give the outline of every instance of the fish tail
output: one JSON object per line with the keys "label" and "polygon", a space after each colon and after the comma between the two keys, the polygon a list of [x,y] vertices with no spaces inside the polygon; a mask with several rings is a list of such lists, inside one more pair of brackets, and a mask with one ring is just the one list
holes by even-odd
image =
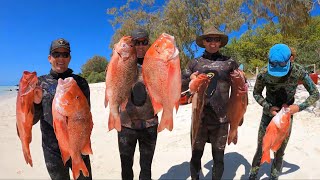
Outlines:
{"label": "fish tail", "polygon": [[33,164],[31,155],[30,151],[29,144],[25,144],[24,146],[23,144],[23,152],[25,160],[28,165],[29,163],[32,168],[33,166]]}
{"label": "fish tail", "polygon": [[171,111],[169,110],[170,111],[166,111],[164,110],[162,114],[161,121],[158,128],[158,132],[160,132],[166,128],[167,129],[170,131],[172,131],[173,127],[173,115]]}
{"label": "fish tail", "polygon": [[114,115],[114,114],[110,112],[109,116],[108,127],[110,132],[112,129],[116,129],[119,133],[121,130],[121,123],[119,114]]}
{"label": "fish tail", "polygon": [[237,129],[232,129],[229,131],[228,140],[228,145],[232,144],[231,143],[232,141],[235,145],[237,142]]}
{"label": "fish tail", "polygon": [[74,180],[76,180],[80,175],[80,171],[82,171],[82,173],[85,177],[89,177],[89,173],[87,168],[84,162],[81,157],[80,155],[79,157],[78,157],[74,159],[72,159],[72,168],[73,176]]}
{"label": "fish tail", "polygon": [[263,164],[265,162],[270,163],[271,161],[270,154],[270,150],[269,149],[265,149],[264,151],[263,149],[262,159],[261,157],[261,162],[259,163]]}

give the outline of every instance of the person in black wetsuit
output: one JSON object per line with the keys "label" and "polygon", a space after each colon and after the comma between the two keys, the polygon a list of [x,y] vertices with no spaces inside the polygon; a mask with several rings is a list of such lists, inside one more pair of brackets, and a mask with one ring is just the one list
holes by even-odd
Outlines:
{"label": "person in black wetsuit", "polygon": [[208,89],[212,92],[207,92],[211,96],[207,96],[206,103],[203,110],[201,122],[195,142],[192,148],[192,155],[190,163],[191,179],[199,179],[199,175],[201,167],[201,160],[206,142],[211,143],[212,149],[213,164],[212,173],[212,179],[221,179],[224,169],[224,152],[228,134],[229,122],[226,116],[227,110],[227,105],[229,98],[229,90],[231,85],[230,74],[233,71],[238,68],[238,63],[230,57],[225,56],[220,53],[219,49],[227,44],[228,40],[228,36],[218,30],[214,27],[209,28],[204,30],[203,35],[197,37],[196,40],[197,45],[205,49],[203,55],[190,61],[188,64],[186,69],[182,72],[182,91],[188,90],[188,85],[191,79],[196,78],[197,74],[204,73],[213,72],[214,75],[211,80]]}
{"label": "person in black wetsuit", "polygon": [[[44,156],[46,166],[51,179],[56,180],[70,180],[69,168],[71,168],[71,159],[68,160],[64,166],[56,136],[54,130],[53,126],[52,107],[52,103],[56,90],[59,78],[64,79],[68,77],[73,77],[82,91],[86,97],[90,106],[90,90],[87,81],[83,78],[77,75],[73,74],[72,70],[68,68],[71,58],[70,51],[71,53],[70,44],[66,39],[60,38],[59,39],[52,41],[49,51],[48,59],[51,65],[51,69],[49,74],[45,75],[39,77],[39,85],[38,90],[42,90],[43,97],[41,102],[38,104],[34,104],[35,107],[34,122],[35,125],[40,119],[40,124],[42,135],[42,145]],[[91,180],[92,178],[91,167],[89,155],[83,155],[82,157],[89,172],[89,177],[86,177],[81,173],[78,179],[81,180]]]}

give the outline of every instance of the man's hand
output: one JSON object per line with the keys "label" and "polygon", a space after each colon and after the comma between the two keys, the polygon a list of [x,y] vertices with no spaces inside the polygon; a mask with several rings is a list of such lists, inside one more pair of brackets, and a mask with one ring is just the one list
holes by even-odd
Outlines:
{"label": "man's hand", "polygon": [[42,100],[42,96],[43,96],[42,92],[42,88],[40,86],[36,86],[34,90],[34,103],[39,104]]}
{"label": "man's hand", "polygon": [[270,113],[274,116],[277,114],[280,109],[281,108],[275,107],[277,106],[272,106],[270,109]]}
{"label": "man's hand", "polygon": [[191,80],[196,78],[199,74],[199,72],[197,71],[193,73],[190,75],[190,78]]}
{"label": "man's hand", "polygon": [[296,114],[295,113],[299,112],[300,109],[298,105],[294,104],[293,104],[289,106],[290,110],[291,115],[292,114]]}

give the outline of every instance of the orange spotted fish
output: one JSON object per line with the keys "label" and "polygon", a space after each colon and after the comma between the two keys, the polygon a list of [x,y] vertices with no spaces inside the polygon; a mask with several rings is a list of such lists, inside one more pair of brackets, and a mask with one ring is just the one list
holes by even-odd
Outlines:
{"label": "orange spotted fish", "polygon": [[62,80],[61,77],[58,81],[58,84],[52,105],[53,123],[55,134],[57,138],[62,157],[64,164],[71,158],[72,166],[73,178],[76,179],[80,176],[80,169],[84,176],[88,177],[89,173],[87,168],[81,156],[81,154],[85,155],[92,154],[91,143],[90,139],[91,133],[93,126],[92,117],[89,104],[85,96],[77,84],[77,82],[71,77]]}
{"label": "orange spotted fish", "polygon": [[109,115],[108,126],[109,131],[115,128],[117,131],[121,131],[121,126],[119,106],[123,110],[124,110],[128,101],[132,86],[133,86],[138,76],[137,61],[136,55],[136,51],[133,45],[132,38],[129,36],[123,36],[118,43],[115,44],[112,56],[109,64],[106,70],[106,79],[105,102],[105,108],[109,104],[110,111]]}
{"label": "orange spotted fish", "polygon": [[37,93],[35,89],[38,82],[38,80],[36,72],[32,72],[24,71],[21,80],[20,78],[19,89],[16,104],[16,120],[17,132],[22,144],[22,148],[25,160],[28,165],[29,163],[31,167],[33,166],[32,157],[31,157],[29,144],[31,143],[32,139],[32,131],[34,112],[34,102],[40,103],[42,98],[42,92]]}
{"label": "orange spotted fish", "polygon": [[271,159],[270,158],[270,149],[274,152],[276,152],[281,146],[284,140],[288,137],[290,129],[291,119],[291,115],[290,110],[289,108],[285,108],[283,107],[277,114],[277,115],[273,117],[266,130],[266,132],[263,139],[262,149],[263,155],[262,153],[261,164],[265,162],[270,163]]}
{"label": "orange spotted fish", "polygon": [[195,140],[197,136],[198,132],[201,122],[201,116],[205,102],[206,98],[206,91],[208,87],[210,80],[210,79],[207,75],[203,74],[199,74],[196,78],[190,81],[189,86],[190,91],[193,95],[192,96],[192,114],[191,133],[191,144],[193,148],[194,146]]}
{"label": "orange spotted fish", "polygon": [[163,33],[151,46],[146,53],[142,67],[142,73],[145,84],[149,93],[154,110],[155,114],[163,110],[161,121],[158,127],[158,133],[166,128],[170,131],[173,129],[173,110],[175,106],[176,111],[178,110],[181,91],[181,74],[180,65],[179,52],[175,44],[174,37],[168,34]]}
{"label": "orange spotted fish", "polygon": [[235,145],[237,143],[238,131],[238,126],[240,126],[243,122],[243,118],[247,108],[248,102],[248,85],[247,85],[245,76],[243,71],[236,69],[230,74],[231,80],[231,93],[230,98],[228,103],[227,116],[229,120],[230,124],[230,128],[228,136],[228,143],[229,145],[232,141]]}

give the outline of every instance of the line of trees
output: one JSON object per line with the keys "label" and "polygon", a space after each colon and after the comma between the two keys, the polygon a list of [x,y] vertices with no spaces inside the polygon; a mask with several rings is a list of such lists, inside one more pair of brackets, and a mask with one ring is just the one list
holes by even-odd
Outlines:
{"label": "line of trees", "polygon": [[[319,68],[320,66],[320,16],[311,17],[310,13],[320,1],[316,0],[288,0],[284,1],[268,0],[200,0],[167,0],[163,6],[156,6],[154,0],[127,0],[126,4],[118,8],[113,8],[107,9],[107,13],[114,18],[108,22],[114,27],[115,32],[110,43],[110,49],[124,35],[128,35],[134,29],[138,27],[142,27],[149,31],[151,43],[162,33],[165,32],[174,36],[180,52],[181,68],[184,69],[189,60],[194,58],[196,52],[200,50],[195,44],[196,36],[202,34],[204,28],[210,26],[216,26],[222,31],[227,34],[239,30],[244,25],[249,29],[238,38],[229,39],[229,44],[220,50],[224,53],[233,57],[240,63],[244,63],[245,71],[255,72],[255,68],[264,66],[267,62],[267,54],[270,47],[276,43],[285,43],[297,50],[297,57],[296,62],[307,65],[314,64]],[[99,82],[104,81],[107,62],[103,57],[95,56],[86,63],[82,68],[82,75],[90,82]],[[264,21],[263,26],[259,22]]]}

